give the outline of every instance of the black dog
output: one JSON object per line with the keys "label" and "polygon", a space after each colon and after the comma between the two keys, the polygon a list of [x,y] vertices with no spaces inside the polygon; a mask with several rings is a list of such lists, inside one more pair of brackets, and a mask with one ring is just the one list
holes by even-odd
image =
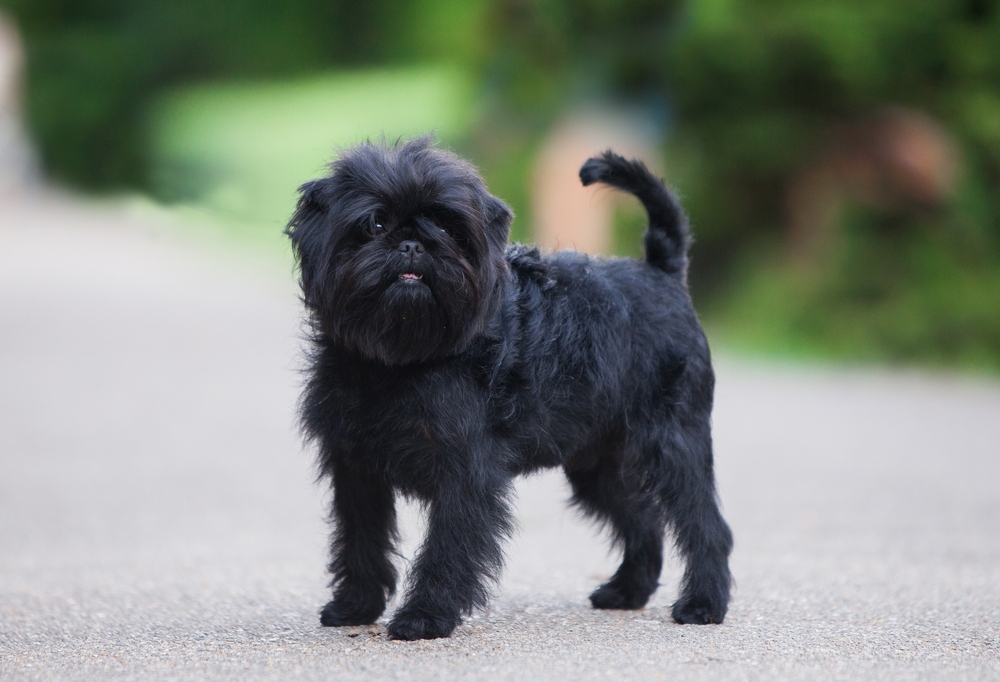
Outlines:
{"label": "black dog", "polygon": [[646,261],[592,258],[570,251],[542,257],[536,249],[506,244],[512,212],[489,192],[473,166],[422,138],[393,146],[363,144],[342,154],[328,177],[305,184],[288,232],[300,264],[302,289],[314,334],[310,376],[301,407],[305,432],[319,443],[321,469],[333,484],[332,599],[322,611],[321,623],[330,626],[373,623],[382,613],[398,579],[391,560],[396,533],[394,496],[397,491],[427,503],[429,532],[415,563],[405,601],[387,626],[391,638],[408,639],[447,637],[471,609],[484,606],[502,565],[502,540],[511,533],[510,497],[514,476],[544,467],[562,466],[572,486],[574,503],[610,527],[625,556],[615,575],[589,597],[596,608],[639,609],[656,589],[662,563],[664,528],[670,524],[687,565],[673,617],[679,623],[722,623],[729,599],[731,534],[716,505],[710,425],[714,382],[708,347],[686,289],[687,220],[674,198],[643,164],[607,152],[586,162],[579,174],[585,186],[600,181],[636,194],[647,208]]}

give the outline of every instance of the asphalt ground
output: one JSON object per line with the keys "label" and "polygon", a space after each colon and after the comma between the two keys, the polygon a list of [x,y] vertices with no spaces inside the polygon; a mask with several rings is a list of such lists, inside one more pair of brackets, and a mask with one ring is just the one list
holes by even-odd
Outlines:
{"label": "asphalt ground", "polygon": [[[328,500],[295,428],[294,407],[300,381],[300,312],[291,267],[255,259],[225,242],[192,241],[164,222],[127,207],[95,207],[45,195],[0,208],[0,677],[4,680],[702,679],[725,680],[1000,680],[1000,381],[938,374],[756,363],[725,357],[717,362],[716,457],[721,500],[737,541],[731,564],[737,584],[729,615],[721,626],[678,626],[668,618],[681,570],[676,559],[668,563],[653,601],[640,612],[597,612],[585,598],[616,566],[606,541],[564,504],[569,493],[557,473],[535,476],[519,485],[519,531],[492,607],[461,625],[450,639],[412,643],[388,641],[384,627],[320,628],[317,610],[327,601],[324,510]],[[406,506],[401,568],[420,541],[420,510]]]}

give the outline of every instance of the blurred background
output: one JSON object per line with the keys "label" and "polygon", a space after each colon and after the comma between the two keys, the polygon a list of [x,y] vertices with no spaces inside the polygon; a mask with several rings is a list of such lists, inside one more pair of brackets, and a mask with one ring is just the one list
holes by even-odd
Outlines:
{"label": "blurred background", "polygon": [[479,165],[492,191],[515,208],[514,239],[599,253],[640,254],[643,216],[636,202],[577,187],[576,170],[587,155],[609,146],[644,157],[679,191],[695,226],[691,290],[716,345],[747,352],[996,371],[1000,368],[1000,0],[370,0],[361,4],[342,0],[0,0],[0,191],[14,196],[44,178],[44,182],[91,195],[142,197],[222,229],[230,240],[263,245],[279,258],[290,258],[280,230],[294,205],[297,185],[321,173],[339,145],[436,131],[441,142]]}

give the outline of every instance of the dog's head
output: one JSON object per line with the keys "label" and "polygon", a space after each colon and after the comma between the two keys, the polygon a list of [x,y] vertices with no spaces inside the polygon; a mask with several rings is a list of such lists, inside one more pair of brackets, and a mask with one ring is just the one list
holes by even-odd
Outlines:
{"label": "dog's head", "polygon": [[287,230],[300,265],[303,299],[323,335],[346,348],[389,365],[400,365],[451,355],[464,349],[483,329],[498,304],[507,272],[504,254],[512,213],[506,205],[488,192],[476,169],[451,153],[433,148],[430,136],[394,145],[363,144],[346,151],[331,166],[331,176],[303,184],[298,205]]}

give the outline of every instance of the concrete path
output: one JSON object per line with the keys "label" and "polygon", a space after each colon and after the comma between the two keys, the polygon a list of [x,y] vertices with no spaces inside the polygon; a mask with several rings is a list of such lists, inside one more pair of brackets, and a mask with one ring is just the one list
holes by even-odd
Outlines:
{"label": "concrete path", "polygon": [[[724,626],[676,626],[668,618],[680,571],[675,560],[665,569],[660,592],[642,612],[594,612],[585,596],[615,568],[605,542],[561,504],[568,494],[557,474],[534,477],[520,486],[520,535],[512,545],[506,578],[490,610],[466,622],[448,641],[390,643],[381,624],[370,628],[321,629],[316,612],[326,600],[324,495],[295,431],[293,409],[298,389],[299,307],[290,269],[245,260],[223,244],[197,246],[124,209],[83,207],[49,197],[42,202],[0,207],[0,679],[77,680],[626,679],[799,680],[1000,680],[1000,383],[923,374],[757,366],[725,359],[718,363],[717,457],[721,496],[738,544],[731,563],[739,586]],[[411,556],[420,531],[419,513],[404,512],[405,556]]]}

